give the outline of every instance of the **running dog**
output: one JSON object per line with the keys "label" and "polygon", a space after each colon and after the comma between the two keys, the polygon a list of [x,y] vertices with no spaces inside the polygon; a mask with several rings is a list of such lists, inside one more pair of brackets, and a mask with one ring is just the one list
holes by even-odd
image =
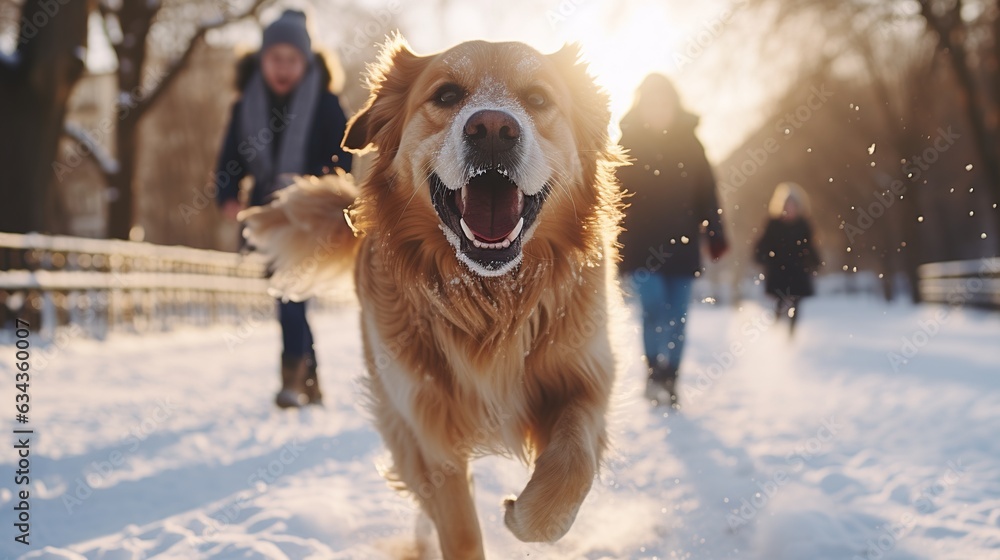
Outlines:
{"label": "running dog", "polygon": [[590,78],[573,45],[546,56],[521,43],[466,42],[437,55],[417,56],[398,37],[389,41],[369,75],[370,99],[349,123],[343,146],[357,153],[375,150],[371,171],[357,187],[347,174],[302,180],[282,192],[272,204],[244,211],[251,241],[274,261],[273,286],[288,296],[302,298],[321,290],[325,282],[353,266],[367,371],[366,386],[374,421],[394,461],[385,474],[394,485],[413,494],[436,527],[444,558],[483,558],[484,552],[471,490],[470,459],[485,454],[513,455],[534,466],[531,478],[518,497],[505,500],[504,524],[521,541],[555,541],[567,533],[592,485],[608,443],[606,418],[616,370],[608,320],[621,305],[616,268],[621,199],[613,171],[625,158],[608,140],[608,98]]}

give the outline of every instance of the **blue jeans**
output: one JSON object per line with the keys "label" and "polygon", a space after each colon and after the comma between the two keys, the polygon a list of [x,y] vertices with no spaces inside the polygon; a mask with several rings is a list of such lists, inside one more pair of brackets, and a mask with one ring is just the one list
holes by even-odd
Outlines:
{"label": "blue jeans", "polygon": [[632,281],[640,299],[643,319],[643,338],[646,358],[650,367],[657,365],[675,370],[680,366],[685,342],[685,332],[687,313],[694,278],[684,275],[668,275],[653,273],[648,274],[640,273],[632,276]]}
{"label": "blue jeans", "polygon": [[313,339],[306,315],[306,302],[278,301],[278,312],[282,333],[283,347],[282,358],[300,358],[307,355],[313,355]]}

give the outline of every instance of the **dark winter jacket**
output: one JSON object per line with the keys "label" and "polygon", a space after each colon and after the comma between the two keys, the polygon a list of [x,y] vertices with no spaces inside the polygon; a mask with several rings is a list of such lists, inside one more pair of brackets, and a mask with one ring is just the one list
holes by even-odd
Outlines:
{"label": "dark winter jacket", "polygon": [[812,242],[812,230],[810,224],[804,219],[800,218],[793,221],[786,221],[779,219],[771,219],[756,246],[756,260],[765,267],[766,291],[770,294],[781,297],[794,296],[809,296],[814,294],[812,278],[820,263]]}
{"label": "dark winter jacket", "polygon": [[[304,175],[322,175],[330,173],[337,167],[349,172],[351,168],[351,155],[341,148],[341,142],[344,136],[347,119],[336,95],[329,91],[331,75],[323,56],[317,52],[315,62],[321,70],[320,87],[324,90],[319,99],[307,146]],[[252,157],[255,147],[266,143],[252,137],[252,133],[241,130],[240,121],[241,100],[233,104],[230,116],[230,121],[219,157],[215,179],[218,186],[217,200],[220,204],[227,200],[237,199],[240,181],[249,174],[248,157]],[[244,90],[258,65],[256,57],[249,54],[239,62],[237,69],[237,86],[240,91]],[[255,186],[250,195],[249,205],[253,206],[265,204],[266,192]],[[267,145],[274,147],[280,145],[280,130],[275,136],[275,140]]]}
{"label": "dark winter jacket", "polygon": [[624,230],[619,239],[622,244],[622,272],[632,272],[641,269],[664,274],[692,276],[701,269],[701,232],[706,221],[705,232],[720,244],[724,239],[713,173],[702,146],[694,131],[699,118],[683,111],[667,132],[649,130],[633,110],[621,122],[622,133],[621,144],[634,160],[632,165],[619,169],[618,176],[623,186],[632,196],[626,199]]}

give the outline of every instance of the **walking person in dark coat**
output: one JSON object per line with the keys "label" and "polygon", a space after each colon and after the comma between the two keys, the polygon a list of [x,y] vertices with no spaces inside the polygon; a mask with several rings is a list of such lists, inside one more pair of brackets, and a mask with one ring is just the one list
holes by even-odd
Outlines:
{"label": "walking person in dark coat", "polygon": [[[264,30],[261,50],[240,62],[238,82],[242,95],[232,108],[231,118],[217,166],[218,202],[222,213],[232,220],[245,205],[240,201],[239,184],[246,175],[254,178],[248,201],[251,206],[266,204],[277,190],[288,184],[290,175],[321,175],[333,172],[338,167],[350,172],[351,158],[340,146],[345,131],[347,119],[336,95],[330,91],[331,72],[322,56],[312,50],[305,13],[289,9]],[[278,313],[282,331],[283,349],[281,357],[282,388],[276,397],[276,404],[282,408],[321,403],[312,333],[307,321],[305,302],[278,301]]]}
{"label": "walking person in dark coat", "polygon": [[776,320],[786,316],[790,319],[790,333],[794,333],[796,322],[800,314],[801,298],[814,295],[813,278],[820,264],[813,240],[812,228],[808,220],[808,199],[803,189],[795,183],[782,183],[776,188],[769,205],[770,217],[764,232],[756,246],[756,259],[765,269],[765,290],[776,298]]}
{"label": "walking person in dark coat", "polygon": [[628,274],[642,306],[644,347],[648,370],[646,397],[657,402],[677,407],[676,382],[685,344],[685,330],[692,283],[702,273],[701,248],[703,238],[714,261],[729,249],[722,226],[713,173],[702,146],[694,133],[699,118],[682,108],[676,89],[664,75],[652,74],[641,83],[633,108],[623,119],[621,144],[635,161],[619,171],[619,180],[631,195],[625,212],[624,231],[618,240],[623,245],[621,271]]}

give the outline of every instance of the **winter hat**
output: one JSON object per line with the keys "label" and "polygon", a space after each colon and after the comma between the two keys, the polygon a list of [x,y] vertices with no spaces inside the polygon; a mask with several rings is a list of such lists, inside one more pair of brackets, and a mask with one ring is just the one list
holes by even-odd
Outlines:
{"label": "winter hat", "polygon": [[306,14],[298,10],[285,10],[279,18],[266,27],[263,33],[261,52],[276,44],[285,43],[289,44],[300,50],[307,59],[311,59],[312,55],[311,42],[306,22]]}

